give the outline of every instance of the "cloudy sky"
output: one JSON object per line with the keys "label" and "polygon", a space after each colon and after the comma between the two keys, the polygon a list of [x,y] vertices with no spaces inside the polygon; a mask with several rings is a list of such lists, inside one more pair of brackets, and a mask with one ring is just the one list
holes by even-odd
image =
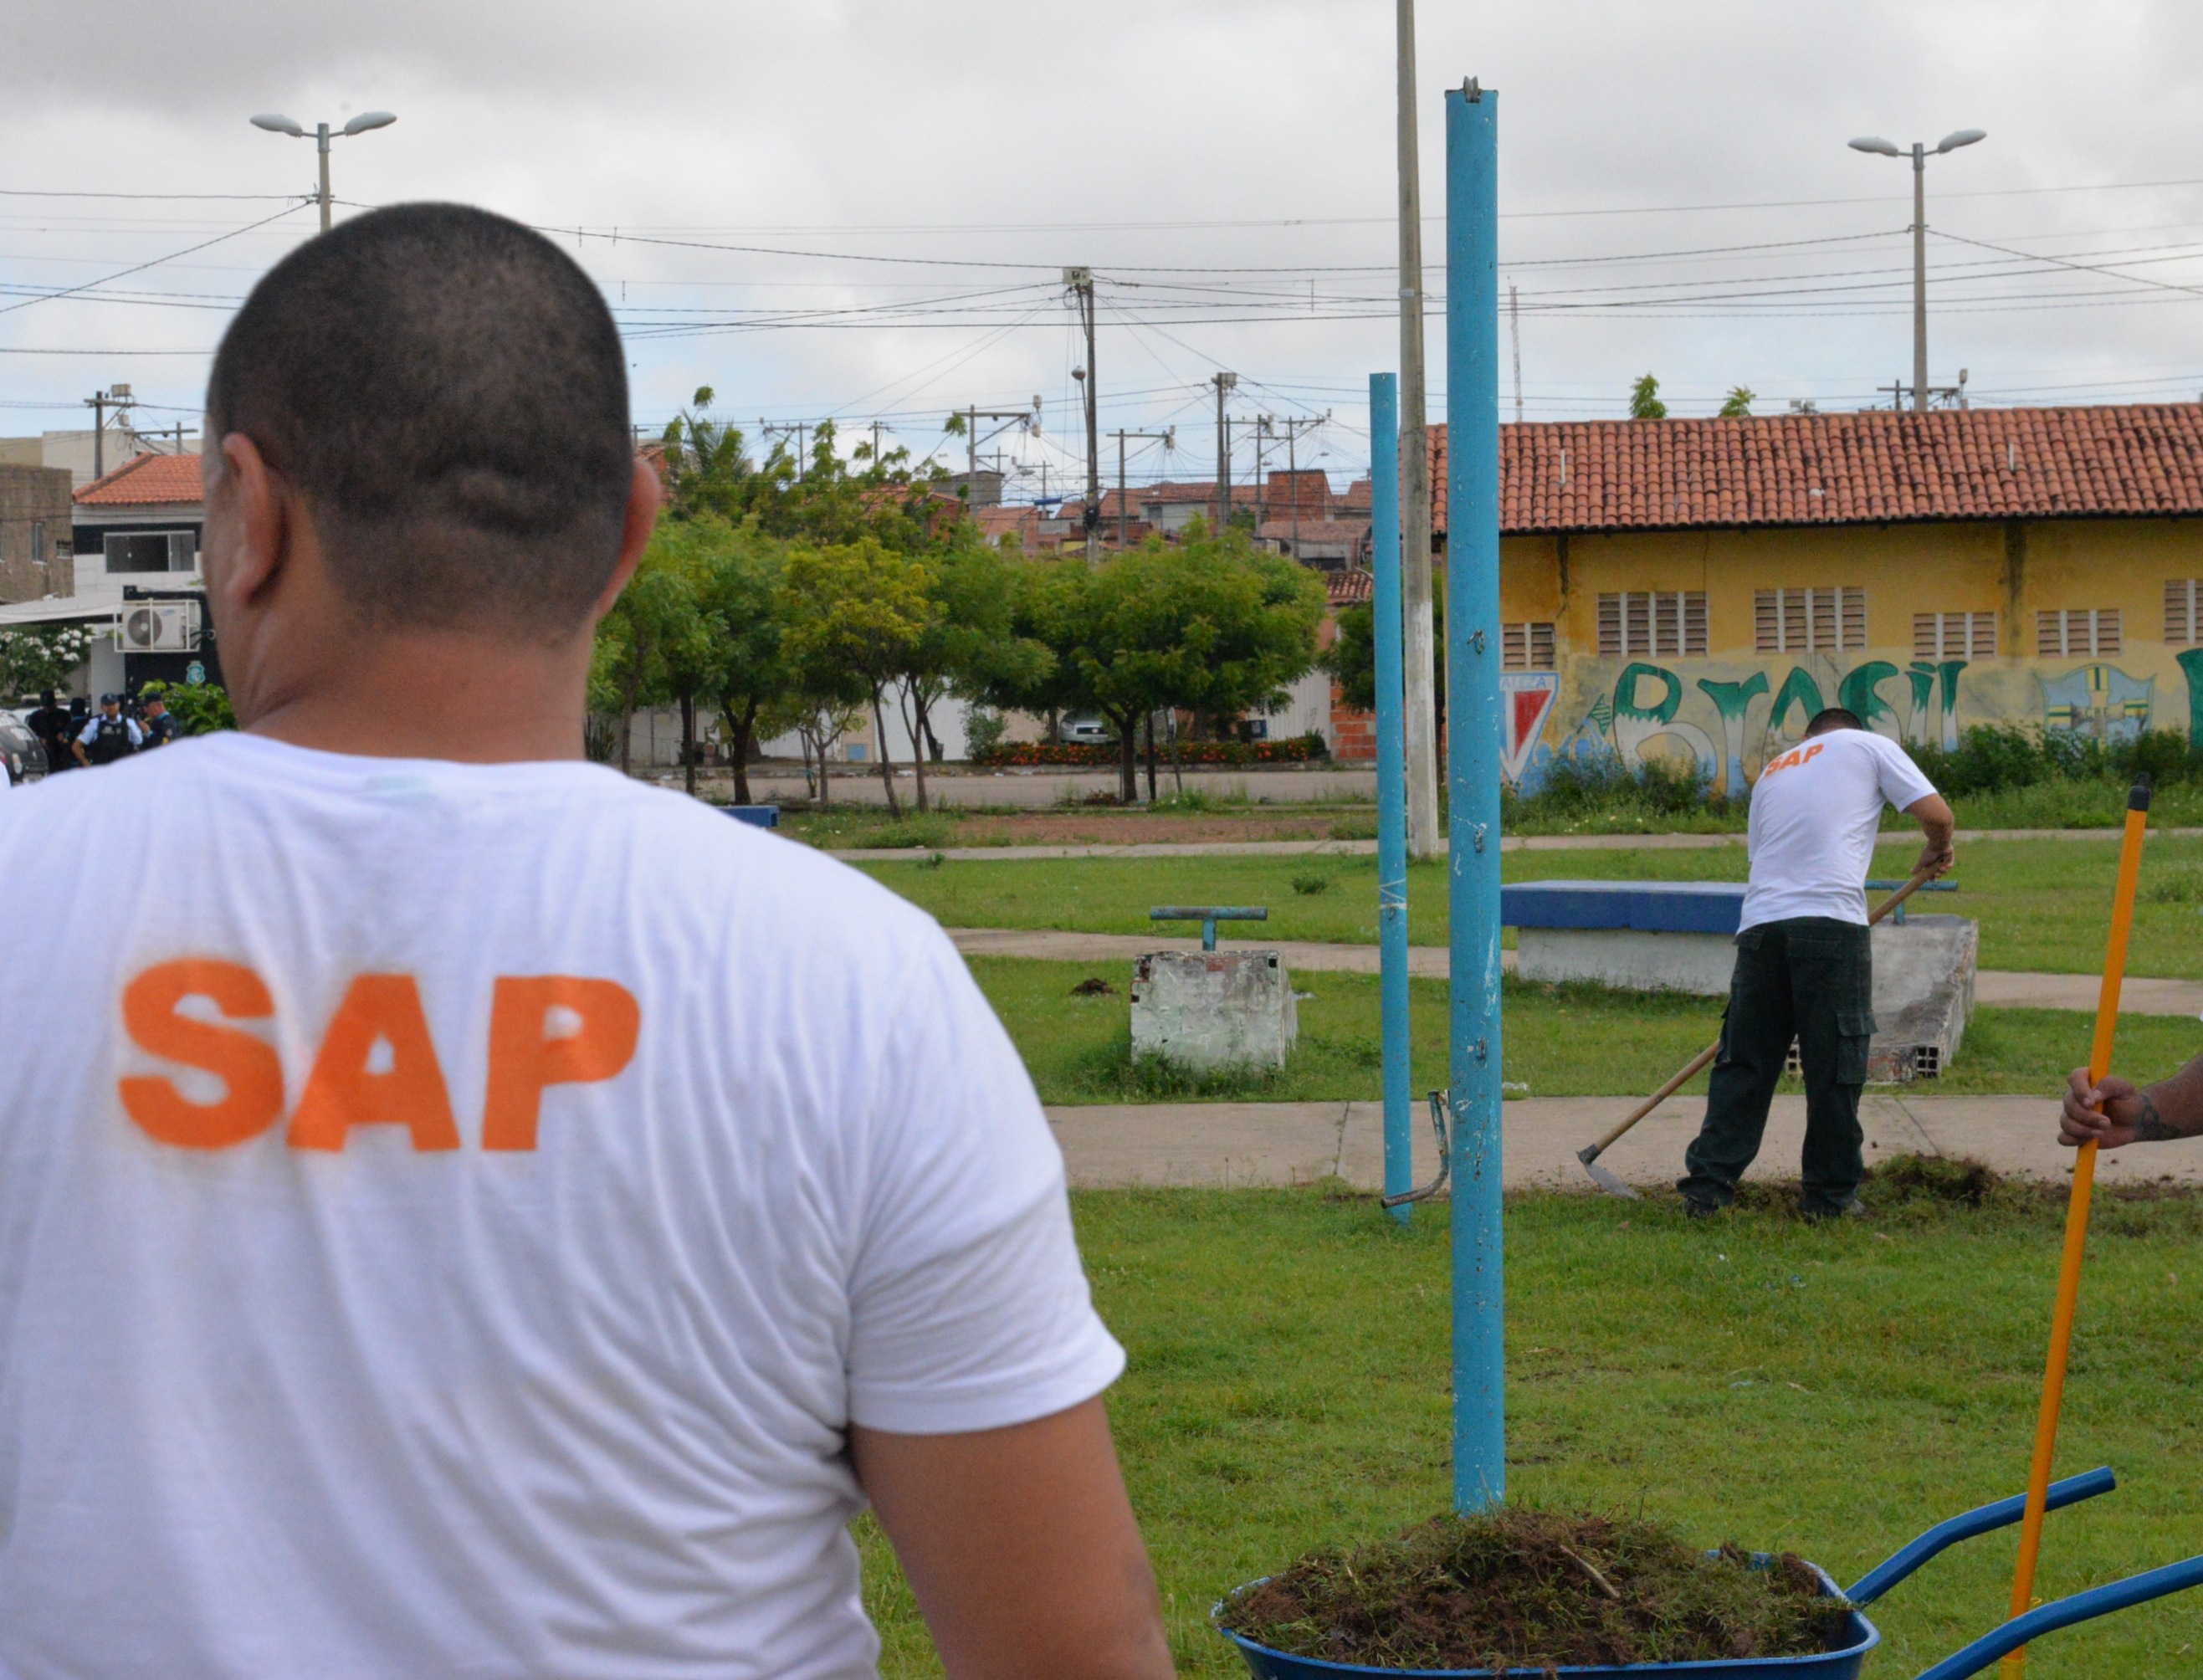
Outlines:
{"label": "cloudy sky", "polygon": [[[0,38],[0,433],[80,425],[85,395],[128,380],[144,425],[194,424],[208,351],[253,279],[315,227],[313,144],[249,127],[255,111],[333,121],[387,108],[397,126],[334,143],[337,212],[414,197],[477,202],[553,232],[601,283],[630,339],[637,421],[657,427],[705,384],[747,428],[835,418],[848,433],[879,421],[918,456],[940,448],[951,408],[1042,406],[1037,438],[1013,426],[993,444],[1059,488],[1081,450],[1064,264],[1097,272],[1103,429],[1178,430],[1176,454],[1136,444],[1133,477],[1213,472],[1212,370],[1240,374],[1235,414],[1328,418],[1299,447],[1342,479],[1367,464],[1366,373],[1396,366],[1392,0],[716,0],[622,8],[570,0],[221,0],[196,8],[13,0]],[[2203,12],[2165,0],[1542,0],[1538,5],[1422,3],[1420,84],[1432,292],[1443,294],[1441,91],[1470,73],[1502,92],[1502,286],[1518,296],[1523,412],[1533,420],[1619,415],[1633,377],[1654,371],[1675,414],[1707,414],[1739,383],[1769,412],[1796,400],[1857,409],[1910,371],[1910,169],[1843,144],[1869,133],[1904,144],[1977,126],[1987,141],[1930,162],[1931,383],[1967,380],[1976,404],[2195,399],[2203,388],[2203,139],[2194,124]],[[1443,335],[1432,323],[1434,417],[1442,417]]]}

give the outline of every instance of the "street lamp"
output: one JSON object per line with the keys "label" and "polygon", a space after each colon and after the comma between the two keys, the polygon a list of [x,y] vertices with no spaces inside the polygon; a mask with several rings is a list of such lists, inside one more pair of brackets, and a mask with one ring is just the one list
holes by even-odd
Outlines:
{"label": "street lamp", "polygon": [[[1916,412],[1925,412],[1928,405],[1928,375],[1924,194],[1924,163],[1930,152],[1922,143],[1914,142],[1909,152],[1914,173],[1914,220],[1911,229],[1914,241],[1914,389]],[[1964,129],[1948,134],[1932,149],[1932,155],[1942,155],[1986,139],[1985,130]],[[1848,142],[1852,150],[1901,158],[1908,155],[1904,149],[1880,137],[1862,137]]]}
{"label": "street lamp", "polygon": [[[321,232],[330,229],[332,204],[329,174],[329,146],[333,133],[328,123],[318,123],[312,133],[317,143],[319,167],[319,200]],[[351,136],[391,125],[398,120],[394,114],[385,111],[367,111],[353,117],[335,132],[338,136]],[[263,113],[250,118],[253,127],[294,138],[306,138],[308,132],[299,123],[286,115]]]}

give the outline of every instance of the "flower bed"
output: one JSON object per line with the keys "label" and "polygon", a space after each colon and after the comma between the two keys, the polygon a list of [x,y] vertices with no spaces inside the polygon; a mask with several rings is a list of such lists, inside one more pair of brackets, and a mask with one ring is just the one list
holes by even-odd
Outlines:
{"label": "flower bed", "polygon": [[[1305,763],[1327,757],[1327,747],[1320,734],[1253,742],[1223,741],[1180,742],[1172,751],[1158,745],[1158,762],[1189,765],[1244,765]],[[1005,743],[971,757],[971,763],[999,768],[1051,766],[1111,768],[1120,763],[1119,749],[1108,744],[1044,742]]]}

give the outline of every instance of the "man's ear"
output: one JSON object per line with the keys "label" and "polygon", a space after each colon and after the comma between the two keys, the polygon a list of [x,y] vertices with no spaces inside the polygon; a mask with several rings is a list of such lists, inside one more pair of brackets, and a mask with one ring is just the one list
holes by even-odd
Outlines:
{"label": "man's ear", "polygon": [[266,463],[253,439],[240,433],[230,433],[221,439],[218,481],[212,493],[228,500],[235,541],[224,545],[218,589],[229,604],[242,609],[263,596],[276,582],[288,557],[292,513],[285,484]]}
{"label": "man's ear", "polygon": [[618,557],[612,574],[594,609],[592,624],[609,613],[635,572],[653,531],[661,504],[660,484],[655,469],[647,462],[637,458],[634,465]]}

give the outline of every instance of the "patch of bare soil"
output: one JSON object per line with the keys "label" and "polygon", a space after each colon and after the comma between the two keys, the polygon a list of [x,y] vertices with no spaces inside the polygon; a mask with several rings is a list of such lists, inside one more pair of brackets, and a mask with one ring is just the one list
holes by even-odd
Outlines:
{"label": "patch of bare soil", "polygon": [[1709,1554],[1663,1524],[1626,1518],[1550,1513],[1513,1506],[1472,1518],[1441,1517],[1386,1541],[1347,1552],[1320,1551],[1225,1602],[1220,1624],[1256,1642],[1290,1654],[1372,1666],[1481,1671],[1780,1657],[1824,1652],[1842,1636],[1846,1608],[1809,1565],[1791,1553],[1757,1559],[1732,1545]]}

